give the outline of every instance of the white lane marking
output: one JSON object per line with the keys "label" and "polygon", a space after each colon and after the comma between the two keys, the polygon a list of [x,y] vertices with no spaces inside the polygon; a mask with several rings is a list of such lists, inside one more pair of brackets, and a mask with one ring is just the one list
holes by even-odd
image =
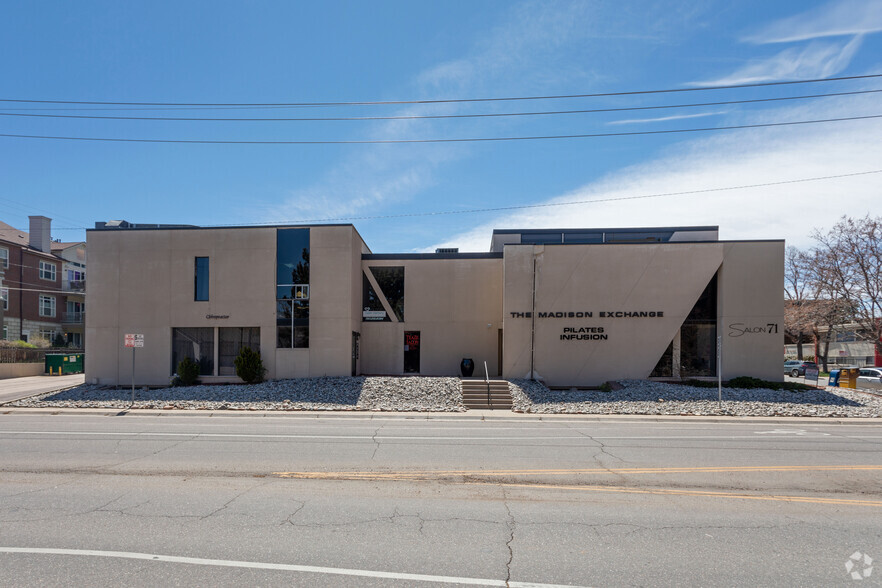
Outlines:
{"label": "white lane marking", "polygon": [[[592,440],[584,435],[566,436],[553,435],[549,436],[410,436],[336,435],[254,434],[144,432],[68,431],[0,431],[0,438],[4,435],[60,435],[139,437],[191,437],[195,440],[210,438],[296,439],[341,440],[373,440],[438,441],[451,440],[458,441],[537,440]],[[759,440],[751,435],[693,436],[615,436],[591,435],[595,439],[636,440],[739,440]]]}
{"label": "white lane marking", "polygon": [[810,432],[800,429],[774,429],[776,430],[760,431],[755,431],[755,434],[785,435],[806,436],[806,435],[825,436],[830,436],[830,433],[814,432]]}
{"label": "white lane marking", "polygon": [[520,588],[579,588],[572,585],[565,585],[510,581],[508,584],[503,580],[402,573],[299,565],[197,558],[129,552],[68,549],[0,547],[0,553],[15,553],[82,556],[118,558],[198,565],[275,570],[389,579],[397,580],[491,586],[508,586]]}

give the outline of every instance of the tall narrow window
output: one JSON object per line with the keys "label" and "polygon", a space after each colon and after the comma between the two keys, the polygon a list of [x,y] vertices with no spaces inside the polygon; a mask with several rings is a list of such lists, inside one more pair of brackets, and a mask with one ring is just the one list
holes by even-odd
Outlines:
{"label": "tall narrow window", "polygon": [[195,295],[194,300],[199,301],[209,301],[209,257],[195,257]]}
{"label": "tall narrow window", "polygon": [[39,316],[46,317],[55,317],[56,309],[56,300],[54,296],[39,295]]}
{"label": "tall narrow window", "polygon": [[277,311],[277,348],[309,348],[310,250],[309,240],[310,236],[309,229],[278,229],[277,234],[277,272],[276,289]]}

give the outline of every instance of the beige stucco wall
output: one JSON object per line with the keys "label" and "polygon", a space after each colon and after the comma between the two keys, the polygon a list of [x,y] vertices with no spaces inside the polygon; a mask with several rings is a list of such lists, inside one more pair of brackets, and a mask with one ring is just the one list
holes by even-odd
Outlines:
{"label": "beige stucco wall", "polygon": [[361,368],[365,374],[404,374],[404,331],[420,331],[420,375],[459,375],[461,359],[471,357],[476,363],[475,376],[483,374],[483,361],[487,362],[490,377],[496,376],[498,369],[498,330],[501,326],[502,296],[502,260],[498,258],[479,259],[431,259],[365,260],[362,264],[365,271],[370,266],[405,266],[405,291],[404,322],[361,322],[362,341]]}
{"label": "beige stucco wall", "polygon": [[783,299],[784,283],[784,242],[754,242],[726,243],[724,262],[719,274],[719,333],[722,337],[722,374],[724,379],[745,375],[775,381],[783,381],[782,354],[784,343],[784,303]]}
{"label": "beige stucco wall", "polygon": [[[276,228],[88,231],[89,277],[87,284],[86,338],[89,351],[86,361],[86,381],[98,378],[102,384],[129,383],[131,378],[132,350],[123,347],[124,333],[144,333],[145,347],[136,351],[135,382],[144,385],[167,385],[171,371],[171,331],[173,327],[261,327],[261,353],[270,378],[348,374],[352,318],[349,312],[353,281],[353,252],[362,242],[351,226],[311,227],[310,349],[276,349],[276,311],[275,294]],[[195,257],[209,256],[209,301],[194,302]],[[208,319],[207,315],[227,315],[227,319]]]}
{"label": "beige stucco wall", "polygon": [[[530,377],[532,364],[535,376],[554,386],[595,386],[609,380],[648,377],[709,281],[720,268],[719,327],[737,321],[782,323],[783,243],[707,243],[685,243],[598,245],[510,245],[505,248],[504,358],[503,375],[509,378]],[[723,376],[746,375],[780,380],[780,350],[784,340],[776,335],[763,340],[761,348],[743,344],[747,341],[725,341],[723,349]],[[567,329],[589,328],[608,338],[591,340],[561,340]],[[662,312],[662,317],[601,317],[600,312]],[[531,311],[534,258],[536,263],[536,319],[511,314]],[[538,312],[591,312],[593,316],[540,318]]]}
{"label": "beige stucco wall", "polygon": [[33,376],[44,375],[46,370],[44,362],[36,363],[4,363],[0,364],[0,380],[5,379]]}

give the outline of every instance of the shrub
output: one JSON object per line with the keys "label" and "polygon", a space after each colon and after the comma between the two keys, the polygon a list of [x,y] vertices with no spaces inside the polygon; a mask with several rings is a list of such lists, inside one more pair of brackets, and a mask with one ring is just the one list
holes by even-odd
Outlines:
{"label": "shrub", "polygon": [[741,376],[739,377],[733,378],[727,382],[727,387],[735,388],[750,389],[764,388],[776,390],[781,388],[781,383],[769,382],[756,378],[745,376]]}
{"label": "shrub", "polygon": [[249,347],[246,346],[241,348],[234,362],[236,373],[243,381],[249,384],[254,383],[258,383],[262,381],[266,371],[259,353],[254,351]]}
{"label": "shrub", "polygon": [[200,372],[199,364],[189,357],[186,357],[178,363],[177,369],[177,373],[181,383],[184,386],[190,386],[196,383]]}
{"label": "shrub", "polygon": [[57,333],[53,339],[52,346],[56,348],[62,348],[67,346],[67,342],[65,338],[61,333]]}
{"label": "shrub", "polygon": [[599,388],[601,392],[611,392],[612,388],[611,384],[607,381],[602,383]]}

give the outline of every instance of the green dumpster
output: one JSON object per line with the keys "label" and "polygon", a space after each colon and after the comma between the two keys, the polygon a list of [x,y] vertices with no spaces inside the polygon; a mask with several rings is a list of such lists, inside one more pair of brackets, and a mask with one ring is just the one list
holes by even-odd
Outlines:
{"label": "green dumpster", "polygon": [[50,375],[57,375],[81,373],[84,371],[84,354],[79,353],[73,354],[46,354],[45,359],[45,372]]}

